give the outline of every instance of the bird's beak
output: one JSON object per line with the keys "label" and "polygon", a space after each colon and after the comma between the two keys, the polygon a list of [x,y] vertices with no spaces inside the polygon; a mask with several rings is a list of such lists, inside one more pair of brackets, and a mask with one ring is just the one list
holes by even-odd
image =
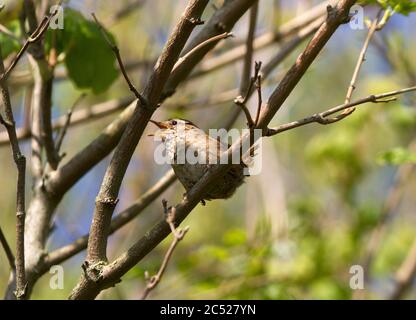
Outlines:
{"label": "bird's beak", "polygon": [[154,124],[161,129],[166,129],[169,127],[163,122],[159,122],[151,120],[149,120],[150,122]]}

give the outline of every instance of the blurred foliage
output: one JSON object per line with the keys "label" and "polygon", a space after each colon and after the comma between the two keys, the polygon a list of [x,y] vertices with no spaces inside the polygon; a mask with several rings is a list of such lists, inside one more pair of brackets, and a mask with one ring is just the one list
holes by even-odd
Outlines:
{"label": "blurred foliage", "polygon": [[412,152],[405,148],[400,147],[396,147],[396,148],[387,151],[378,157],[378,162],[382,165],[388,164],[393,165],[399,165],[407,163],[416,163],[416,153]]}

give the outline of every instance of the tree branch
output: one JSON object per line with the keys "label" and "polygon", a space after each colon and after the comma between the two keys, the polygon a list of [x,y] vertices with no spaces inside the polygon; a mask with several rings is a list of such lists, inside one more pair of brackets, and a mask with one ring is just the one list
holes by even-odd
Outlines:
{"label": "tree branch", "polygon": [[[71,113],[71,120],[68,126],[72,128],[78,125],[103,118],[130,105],[133,99],[129,97],[124,98],[111,100],[78,110]],[[55,131],[60,130],[65,126],[68,118],[67,114],[61,116],[54,121],[51,128]],[[16,131],[18,140],[24,140],[32,137],[32,133],[28,130],[24,128],[18,128]],[[7,134],[2,132],[0,135],[0,147],[8,145],[9,141]]]}
{"label": "tree branch", "polygon": [[[350,84],[347,91],[344,104],[348,104],[351,100],[352,94],[356,87],[356,83],[362,66],[365,60],[366,54],[371,40],[375,32],[379,30],[378,26],[379,24],[379,20],[381,16],[382,10],[380,10],[376,18],[372,22],[362,48],[359,55],[358,60],[355,67]],[[351,107],[353,108],[344,109],[344,110],[341,114],[331,119],[331,121],[337,122],[341,119],[346,117],[354,112],[355,108]]]}
{"label": "tree branch", "polygon": [[[350,7],[356,2],[351,0],[341,0],[336,7],[328,9],[329,13],[327,20],[317,32],[317,33],[297,62],[284,79],[286,85],[282,88],[280,85],[268,101],[268,107],[263,109],[259,124],[266,127],[269,122],[280,107],[306,70],[335,31],[339,25],[347,21]],[[171,232],[169,226],[165,221],[161,221],[142,238],[137,241],[130,249],[121,255],[113,262],[105,266],[100,269],[100,278],[99,282],[93,282],[83,278],[71,295],[71,299],[90,299],[95,297],[102,289],[115,284],[120,281],[120,277],[129,270]],[[179,204],[175,206],[176,212],[176,225],[182,222],[185,218],[200,201],[205,193],[206,188],[212,185],[214,181],[230,169],[230,164],[225,165],[218,165],[210,170],[188,191],[186,196]],[[239,153],[242,143],[241,139],[237,143],[233,144],[229,150],[222,155],[228,159],[234,153]],[[250,138],[246,135],[242,139]],[[281,92],[284,87],[285,92]]]}
{"label": "tree branch", "polygon": [[[191,0],[186,8],[184,13],[175,28],[168,40],[156,65],[154,71],[144,92],[147,104],[145,105],[138,103],[136,107],[136,111],[132,116],[108,167],[101,186],[100,191],[97,197],[93,220],[91,225],[90,234],[87,251],[87,259],[90,270],[95,270],[97,265],[107,261],[106,255],[107,239],[110,229],[111,217],[117,202],[117,197],[125,172],[138,142],[150,118],[157,107],[161,96],[164,85],[168,78],[182,50],[192,31],[197,24],[209,0]],[[74,292],[75,296],[81,292],[89,292],[88,286],[84,286],[84,280],[92,282],[84,275]]]}
{"label": "tree branch", "polygon": [[67,113],[64,125],[62,126],[60,131],[56,139],[55,149],[58,154],[59,154],[61,147],[67,131],[71,123],[72,116],[75,109],[83,98],[85,97],[85,94],[81,94],[78,98],[73,104],[72,106]]}
{"label": "tree branch", "polygon": [[4,234],[0,226],[0,242],[4,250],[9,263],[10,269],[11,267],[12,272],[16,273],[15,258],[10,247]]}
{"label": "tree branch", "polygon": [[167,201],[163,199],[162,201],[164,209],[165,218],[171,230],[172,236],[173,234],[173,239],[169,248],[164,257],[163,261],[159,270],[156,275],[149,278],[147,275],[147,283],[144,291],[141,297],[142,300],[145,300],[152,290],[157,286],[161,279],[172,256],[175,249],[178,244],[184,237],[189,230],[189,226],[187,226],[183,229],[176,229],[175,224],[176,209],[174,207],[168,208],[167,205]]}
{"label": "tree branch", "polygon": [[341,120],[345,117],[339,117],[335,122],[332,118],[328,119],[328,115],[329,116],[340,111],[344,110],[367,103],[385,103],[396,100],[396,95],[403,94],[409,92],[416,91],[416,86],[385,93],[375,95],[371,95],[367,97],[356,100],[356,101],[345,104],[340,105],[327,110],[299,120],[281,125],[276,128],[270,128],[266,130],[265,136],[272,136],[280,133],[286,131],[308,124],[313,123],[318,123],[324,125],[331,124]]}
{"label": "tree branch", "polygon": [[108,35],[106,30],[105,29],[98,20],[95,14],[93,13],[92,12],[92,16],[94,20],[98,26],[104,38],[115,55],[119,65],[121,71],[124,78],[127,83],[130,90],[140,102],[142,105],[146,105],[147,103],[145,99],[138,91],[131,81],[127,73],[123,62],[121,57],[119,48],[112,42]]}
{"label": "tree branch", "polygon": [[320,27],[302,54],[297,59],[293,66],[286,74],[279,84],[277,88],[273,91],[260,116],[259,123],[259,127],[265,128],[279,110],[290,94],[303,76],[306,71],[315,59],[321,50],[340,25],[349,21],[349,11],[351,7],[356,1],[350,0],[340,0],[335,7],[328,5],[327,10],[327,19]]}
{"label": "tree branch", "polygon": [[[267,32],[256,37],[253,43],[253,48],[255,51],[260,50],[276,43],[283,42],[283,43],[293,35],[311,24],[313,24],[319,19],[321,22],[326,12],[326,7],[330,1],[325,1],[302,14],[296,17],[284,24],[276,31]],[[189,76],[189,79],[197,78],[229,65],[243,58],[246,51],[245,44],[240,44],[225,52],[203,61],[198,69]]]}
{"label": "tree branch", "polygon": [[[26,159],[22,154],[18,143],[15,126],[15,122],[8,89],[6,82],[7,77],[3,77],[0,81],[1,99],[1,104],[4,109],[4,118],[0,114],[0,123],[5,126],[8,134],[13,157],[17,170],[16,212],[16,256],[15,260],[16,280],[16,286],[15,295],[17,299],[24,299],[26,292],[25,256],[24,250],[25,214],[25,181]],[[1,43],[0,45],[0,73],[5,75],[5,71],[2,56]]]}
{"label": "tree branch", "polygon": [[[135,201],[129,207],[122,211],[114,217],[112,219],[110,227],[110,235],[124,226],[136,217],[176,181],[176,177],[172,169],[170,170],[153,186]],[[50,253],[46,258],[45,270],[49,270],[49,266],[61,263],[78,253],[87,248],[89,234],[88,234],[81,237],[69,244]]]}

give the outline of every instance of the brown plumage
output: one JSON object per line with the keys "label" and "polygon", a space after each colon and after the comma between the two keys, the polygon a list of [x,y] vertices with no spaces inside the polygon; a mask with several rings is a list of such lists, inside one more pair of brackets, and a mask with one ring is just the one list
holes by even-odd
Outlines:
{"label": "brown plumage", "polygon": [[[155,135],[161,138],[166,148],[167,154],[171,161],[171,164],[175,174],[188,192],[201,178],[209,168],[219,162],[219,158],[220,154],[228,149],[227,145],[213,138],[208,135],[194,124],[188,120],[180,119],[170,119],[170,120],[159,122],[151,120],[151,122],[158,126],[160,129]],[[239,186],[244,182],[244,164],[235,164],[221,177],[217,179],[216,183],[206,191],[203,197],[204,200],[219,199],[225,199],[231,197]]]}

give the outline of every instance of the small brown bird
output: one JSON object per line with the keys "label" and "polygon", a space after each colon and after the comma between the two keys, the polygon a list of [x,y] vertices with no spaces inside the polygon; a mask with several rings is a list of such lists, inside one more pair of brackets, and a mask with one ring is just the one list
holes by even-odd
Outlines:
{"label": "small brown bird", "polygon": [[[169,120],[160,122],[149,120],[154,124],[161,129],[155,135],[162,140],[166,148],[166,153],[170,160],[171,165],[177,177],[188,192],[194,186],[210,167],[220,162],[220,157],[221,153],[227,150],[229,146],[213,138],[208,135],[189,120],[179,119],[171,119]],[[212,187],[208,189],[203,197],[204,200],[219,199],[225,199],[231,197],[239,186],[244,182],[244,163],[232,165],[232,166]]]}

